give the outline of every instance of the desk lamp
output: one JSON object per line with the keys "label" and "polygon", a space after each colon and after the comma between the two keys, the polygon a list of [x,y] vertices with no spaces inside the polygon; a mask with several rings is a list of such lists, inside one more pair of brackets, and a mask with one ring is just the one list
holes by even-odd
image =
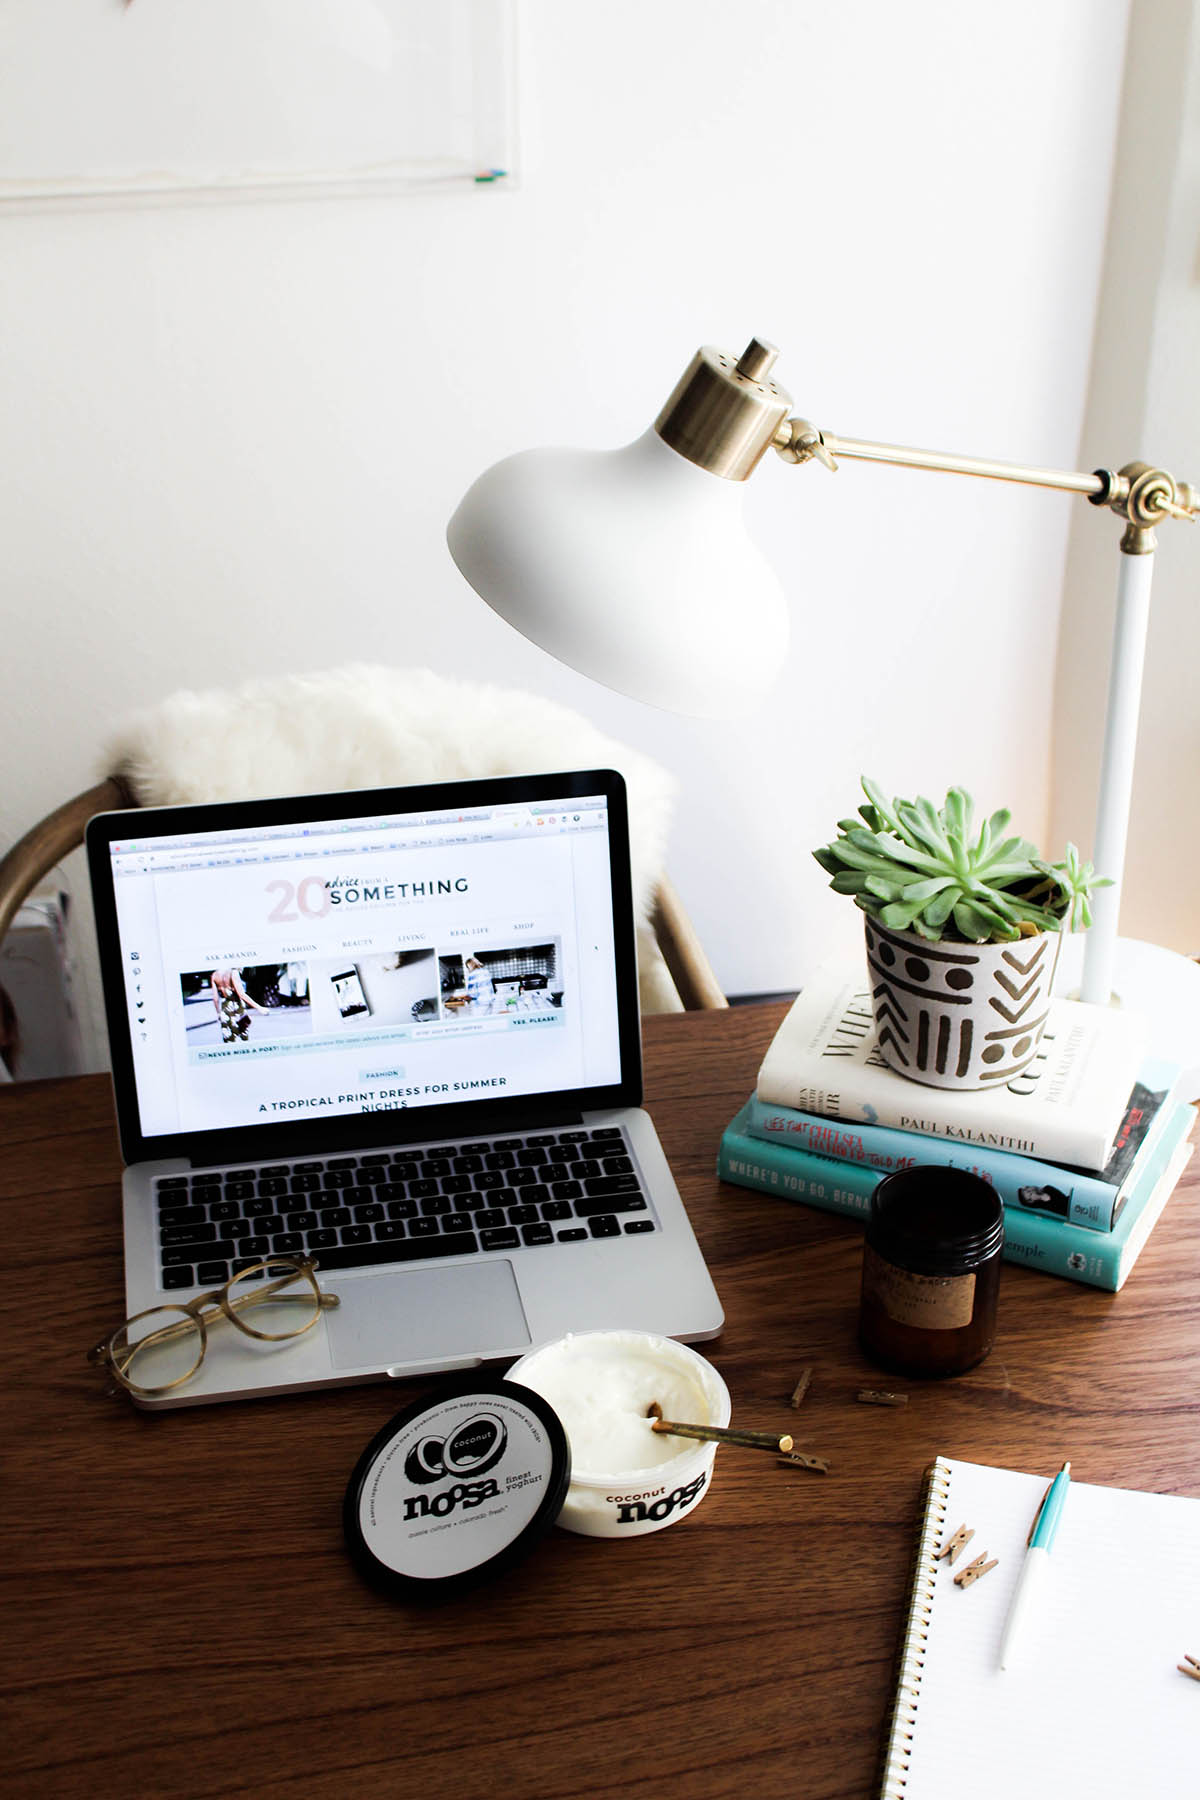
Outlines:
{"label": "desk lamp", "polygon": [[[559,660],[627,696],[700,717],[733,717],[761,699],[765,671],[780,667],[788,636],[787,608],[779,582],[743,528],[742,486],[770,448],[794,465],[856,459],[1061,489],[1125,520],[1092,861],[1114,884],[1095,892],[1079,991],[1085,1001],[1106,1005],[1113,996],[1119,912],[1157,525],[1165,518],[1195,519],[1200,490],[1140,461],[1090,474],[1029,467],[835,436],[791,415],[791,398],[769,375],[778,352],[754,338],[740,357],[707,346],[698,351],[649,431],[615,451],[532,449],[507,458],[481,474],[461,501],[446,532],[451,555],[470,584],[494,610]],[[1150,1015],[1169,1001],[1169,1014],[1194,1013],[1188,1051],[1154,1045],[1182,1062],[1200,1054],[1200,967],[1172,953],[1126,942],[1119,997]]]}

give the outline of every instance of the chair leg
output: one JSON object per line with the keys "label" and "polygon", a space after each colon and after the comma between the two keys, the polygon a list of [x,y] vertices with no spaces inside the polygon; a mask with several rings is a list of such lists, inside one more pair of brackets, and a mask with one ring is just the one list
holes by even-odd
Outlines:
{"label": "chair leg", "polygon": [[670,881],[664,876],[658,883],[652,915],[652,924],[662,955],[686,1011],[725,1008],[728,1004],[697,935]]}

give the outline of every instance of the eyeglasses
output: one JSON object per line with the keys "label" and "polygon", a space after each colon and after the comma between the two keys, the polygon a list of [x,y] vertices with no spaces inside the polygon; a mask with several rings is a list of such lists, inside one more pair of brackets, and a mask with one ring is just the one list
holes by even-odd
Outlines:
{"label": "eyeglasses", "polygon": [[338,1296],[320,1291],[316,1279],[316,1263],[312,1259],[277,1257],[246,1267],[221,1287],[205,1292],[186,1303],[157,1306],[133,1316],[88,1353],[88,1362],[104,1368],[131,1393],[148,1399],[163,1395],[185,1384],[198,1371],[207,1350],[207,1326],[225,1318],[250,1338],[270,1343],[283,1342],[301,1336],[316,1324],[323,1311],[340,1305]]}

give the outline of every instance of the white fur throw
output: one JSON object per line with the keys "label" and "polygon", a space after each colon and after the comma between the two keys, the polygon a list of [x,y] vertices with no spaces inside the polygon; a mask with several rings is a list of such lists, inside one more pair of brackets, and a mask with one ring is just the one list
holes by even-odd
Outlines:
{"label": "white fur throw", "polygon": [[628,786],[634,897],[638,923],[639,981],[643,1011],[679,1010],[680,1002],[647,922],[662,867],[675,785],[673,777],[646,756],[605,736],[588,720],[553,701],[497,686],[445,678],[430,671],[355,665],[334,671],[252,680],[235,689],[179,692],[127,718],[106,745],[101,773],[124,775],[142,805],[182,804],[589,767],[616,767]]}

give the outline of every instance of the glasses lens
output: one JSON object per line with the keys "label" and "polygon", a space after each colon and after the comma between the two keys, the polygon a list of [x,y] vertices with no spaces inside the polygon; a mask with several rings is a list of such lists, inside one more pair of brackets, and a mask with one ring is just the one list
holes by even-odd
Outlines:
{"label": "glasses lens", "polygon": [[309,1329],[320,1315],[320,1294],[313,1273],[285,1259],[264,1262],[242,1272],[229,1286],[228,1297],[235,1321],[242,1329],[255,1337],[277,1339],[292,1337]]}
{"label": "glasses lens", "polygon": [[116,1370],[126,1385],[146,1391],[168,1388],[187,1379],[199,1365],[203,1354],[203,1337],[197,1322],[183,1310],[172,1307],[155,1309],[127,1322],[113,1338],[111,1347]]}

